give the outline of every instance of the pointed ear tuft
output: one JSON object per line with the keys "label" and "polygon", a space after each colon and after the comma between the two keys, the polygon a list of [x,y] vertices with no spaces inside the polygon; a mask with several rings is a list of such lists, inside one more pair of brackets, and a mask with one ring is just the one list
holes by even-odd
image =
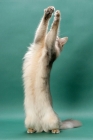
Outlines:
{"label": "pointed ear tuft", "polygon": [[60,43],[63,45],[68,41],[68,37],[64,37],[60,39]]}

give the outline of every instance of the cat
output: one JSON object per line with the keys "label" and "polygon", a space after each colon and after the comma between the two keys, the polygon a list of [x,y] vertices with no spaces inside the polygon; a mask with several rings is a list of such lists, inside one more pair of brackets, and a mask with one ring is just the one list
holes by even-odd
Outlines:
{"label": "cat", "polygon": [[[36,32],[33,44],[32,43],[24,57],[23,68],[23,74],[24,90],[25,94],[24,101],[24,105],[26,117],[25,120],[25,125],[27,129],[27,133],[41,132],[43,131],[47,132],[50,131],[53,133],[59,133],[61,129],[65,129],[70,128],[82,126],[80,122],[76,120],[67,120],[62,122],[54,111],[52,105],[52,101],[51,97],[49,79],[50,81],[50,74],[52,67],[54,61],[56,60],[63,48],[68,39],[68,37],[59,38],[58,36],[58,32],[60,20],[61,18],[61,14],[59,10],[55,11],[54,6],[50,6],[44,10],[44,14],[38,27],[36,31]],[[55,12],[54,16],[54,20],[51,27],[50,31],[48,33],[48,26],[49,20],[53,14]]]}

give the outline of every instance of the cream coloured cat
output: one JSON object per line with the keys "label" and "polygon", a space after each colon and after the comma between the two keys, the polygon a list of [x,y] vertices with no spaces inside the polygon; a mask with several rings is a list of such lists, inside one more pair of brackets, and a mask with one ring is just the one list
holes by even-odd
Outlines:
{"label": "cream coloured cat", "polygon": [[24,89],[25,95],[24,104],[26,117],[25,120],[25,125],[27,129],[27,133],[40,132],[44,131],[46,132],[50,131],[53,133],[59,133],[61,129],[73,128],[74,127],[78,127],[82,124],[78,121],[74,120],[67,120],[62,122],[54,111],[52,105],[52,101],[50,91],[50,86],[49,81],[50,77],[50,73],[52,66],[53,63],[59,55],[63,48],[63,45],[67,42],[68,38],[69,37],[59,38],[58,35],[58,29],[60,21],[60,17],[61,15],[59,10],[56,11],[54,15],[54,19],[53,23],[49,32],[47,31],[48,27],[48,23],[55,9],[52,5],[44,10],[44,14],[38,27],[35,36],[33,44],[29,47],[29,49],[25,55],[24,59],[23,68],[23,73]]}

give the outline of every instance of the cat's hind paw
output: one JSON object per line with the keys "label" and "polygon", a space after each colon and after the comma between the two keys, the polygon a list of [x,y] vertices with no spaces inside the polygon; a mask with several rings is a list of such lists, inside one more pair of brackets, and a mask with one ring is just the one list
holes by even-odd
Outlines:
{"label": "cat's hind paw", "polygon": [[44,9],[45,16],[45,20],[46,19],[50,18],[52,14],[55,10],[56,9],[52,6],[47,7],[49,8]]}
{"label": "cat's hind paw", "polygon": [[28,128],[27,133],[34,133],[36,131],[34,129]]}
{"label": "cat's hind paw", "polygon": [[61,133],[60,132],[60,130],[58,129],[53,129],[51,132],[55,134]]}

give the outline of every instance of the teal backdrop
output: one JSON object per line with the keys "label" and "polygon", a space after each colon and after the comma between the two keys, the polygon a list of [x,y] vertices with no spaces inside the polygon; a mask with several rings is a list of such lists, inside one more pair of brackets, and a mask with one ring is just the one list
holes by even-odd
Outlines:
{"label": "teal backdrop", "polygon": [[[36,139],[43,140],[41,139],[49,140],[54,139],[61,140],[93,140],[93,0],[0,0],[0,140],[25,140]],[[24,96],[22,78],[22,69],[23,57],[26,52],[29,45],[33,40],[36,29],[43,14],[43,9],[51,5],[55,6],[55,8],[60,10],[62,14],[61,15],[62,18],[60,26],[60,37],[68,36],[69,39],[67,43],[64,47],[64,49],[60,56],[56,61],[53,66],[51,74],[51,89],[54,109],[57,113],[61,119],[73,118],[80,120],[83,124],[83,126],[79,128],[61,131],[61,133],[57,135],[54,135],[50,133],[31,134],[26,134],[26,130],[24,126],[24,117],[25,119],[23,104]],[[52,23],[53,18],[49,21]]]}

